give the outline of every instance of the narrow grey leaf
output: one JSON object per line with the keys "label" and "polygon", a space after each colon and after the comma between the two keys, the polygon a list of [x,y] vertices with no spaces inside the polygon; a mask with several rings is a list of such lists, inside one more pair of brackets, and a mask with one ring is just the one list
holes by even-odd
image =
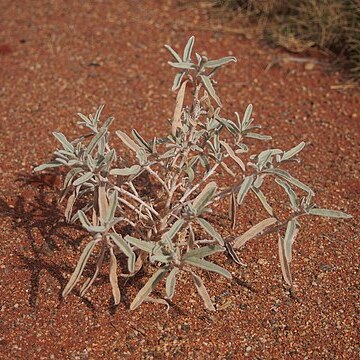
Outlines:
{"label": "narrow grey leaf", "polygon": [[78,213],[78,217],[81,223],[84,228],[86,227],[90,227],[91,225],[91,224],[88,219],[84,212],[81,210],[79,210]]}
{"label": "narrow grey leaf", "polygon": [[229,57],[224,57],[220,59],[207,61],[205,64],[205,67],[208,68],[215,68],[226,64],[230,62],[237,62],[237,60],[236,58],[232,56],[227,56]]}
{"label": "narrow grey leaf", "polygon": [[236,174],[224,163],[226,162],[221,162],[220,165],[227,173],[233,177],[236,177]]}
{"label": "narrow grey leaf", "polygon": [[183,62],[179,63],[168,61],[168,64],[173,67],[178,69],[187,70],[194,69],[196,67],[195,64],[188,62]]}
{"label": "narrow grey leaf", "polygon": [[138,174],[141,170],[141,166],[139,165],[134,165],[129,168],[118,168],[110,170],[110,175],[114,175],[125,176],[134,175]]}
{"label": "narrow grey leaf", "polygon": [[176,137],[176,132],[177,128],[181,128],[181,116],[186,87],[187,81],[188,80],[184,81],[177,95],[176,100],[175,110],[174,110],[172,126],[172,135]]}
{"label": "narrow grey leaf", "polygon": [[200,214],[203,209],[208,203],[212,198],[215,193],[217,188],[217,184],[214,182],[209,182],[204,188],[201,192],[195,199],[193,203],[193,207],[196,214]]}
{"label": "narrow grey leaf", "polygon": [[196,249],[192,249],[183,255],[182,259],[185,260],[190,257],[203,258],[207,256],[209,256],[215,253],[222,252],[225,250],[224,247],[220,246],[216,246],[214,245],[212,246],[204,246]]}
{"label": "narrow grey leaf", "polygon": [[216,310],[205,287],[201,278],[197,275],[195,273],[191,272],[193,281],[194,281],[195,286],[199,294],[203,300],[206,308],[211,311],[216,311]]}
{"label": "narrow grey leaf", "polygon": [[239,112],[235,112],[235,115],[237,119],[238,129],[239,127],[240,132],[242,132],[242,125],[239,114],[237,113]]}
{"label": "narrow grey leaf", "polygon": [[207,90],[211,96],[221,108],[222,106],[220,99],[217,95],[214,88],[212,83],[209,77],[208,77],[204,75],[200,75],[201,78]]}
{"label": "narrow grey leaf", "polygon": [[91,154],[89,154],[87,155],[85,160],[86,164],[90,170],[91,172],[95,172],[96,164],[94,159]]}
{"label": "narrow grey leaf", "polygon": [[270,136],[261,134],[253,133],[245,133],[244,136],[250,138],[256,139],[264,141],[270,140],[273,138]]}
{"label": "narrow grey leaf", "polygon": [[63,149],[59,149],[54,152],[54,153],[56,156],[63,157],[65,159],[67,159],[71,157],[74,158],[75,156],[75,154],[69,151]]}
{"label": "narrow grey leaf", "polygon": [[[80,211],[82,211],[84,213],[88,212],[89,210],[93,208],[93,205],[92,204],[88,204],[84,206]],[[70,221],[70,223],[75,223],[79,218],[79,212],[76,212],[72,217]]]}
{"label": "narrow grey leaf", "polygon": [[173,297],[175,291],[176,281],[176,276],[179,272],[180,271],[179,268],[175,267],[171,270],[171,271],[166,280],[166,292],[167,298],[171,300]]}
{"label": "narrow grey leaf", "polygon": [[69,222],[71,218],[73,206],[76,199],[76,195],[74,191],[69,197],[67,203],[67,205],[65,211],[65,217],[67,222]]}
{"label": "narrow grey leaf", "polygon": [[63,165],[67,166],[68,164],[67,158],[66,160],[63,158],[57,157],[56,156],[55,161],[62,164]]}
{"label": "narrow grey leaf", "polygon": [[214,238],[220,245],[224,245],[224,242],[221,236],[214,228],[209,222],[202,218],[198,218],[197,221],[206,232]]}
{"label": "narrow grey leaf", "polygon": [[109,172],[110,166],[111,168],[111,163],[114,161],[116,161],[116,153],[115,149],[112,149],[111,151],[107,153],[102,164],[100,164],[101,166],[105,165],[105,171],[108,172]]}
{"label": "narrow grey leaf", "polygon": [[63,165],[63,164],[56,161],[53,161],[51,162],[37,166],[38,167],[35,167],[33,171],[36,172],[49,168],[53,168],[58,167]]}
{"label": "narrow grey leaf", "polygon": [[157,270],[138,293],[133,301],[130,306],[130,310],[134,310],[135,309],[142,304],[142,303],[155,288],[157,285],[163,278],[166,274],[168,270],[165,268],[161,268]]}
{"label": "narrow grey leaf", "polygon": [[275,215],[274,214],[272,207],[271,207],[266,198],[263,192],[259,189],[253,186],[252,189],[252,190],[258,198],[262,204],[264,208],[269,214],[271,216]]}
{"label": "narrow grey leaf", "polygon": [[180,72],[175,75],[172,87],[172,89],[170,90],[175,91],[180,87],[181,83],[182,80],[185,73],[186,72]]}
{"label": "narrow grey leaf", "polygon": [[213,152],[218,153],[220,149],[219,133],[218,131],[215,131],[214,138],[213,136],[214,140],[214,147],[215,151]]}
{"label": "narrow grey leaf", "polygon": [[162,239],[167,241],[170,242],[174,237],[181,229],[185,221],[184,219],[178,219],[171,227],[167,232],[162,235]]}
{"label": "narrow grey leaf", "polygon": [[206,169],[207,173],[210,169],[210,165],[208,159],[206,155],[201,155],[199,156],[200,164]]}
{"label": "narrow grey leaf", "polygon": [[275,168],[271,168],[273,169],[268,169],[264,170],[264,172],[269,173],[271,173],[279,176],[283,178],[294,185],[303,190],[307,192],[313,196],[315,195],[312,189],[300,181],[291,176],[287,171],[281,169]]}
{"label": "narrow grey leaf", "polygon": [[305,142],[304,142],[299,143],[299,144],[288,151],[284,152],[283,157],[282,155],[281,161],[287,160],[291,158],[301,151],[305,146]]}
{"label": "narrow grey leaf", "polygon": [[60,142],[65,150],[71,153],[75,152],[74,151],[74,147],[66,138],[62,133],[58,132],[53,132],[54,137]]}
{"label": "narrow grey leaf", "polygon": [[[92,223],[94,226],[98,226],[99,224],[99,220],[97,212],[95,208],[96,207],[93,207],[92,212]],[[94,203],[96,201],[95,199]]]}
{"label": "narrow grey leaf", "polygon": [[86,149],[87,153],[90,154],[101,139],[106,134],[107,130],[105,129],[101,129],[92,139]]}
{"label": "narrow grey leaf", "polygon": [[249,149],[247,145],[242,143],[238,143],[236,144],[238,147],[237,151],[236,149],[235,152],[236,154],[243,153],[245,153],[249,151]]}
{"label": "narrow grey leaf", "polygon": [[126,241],[131,244],[142,250],[143,250],[151,254],[155,246],[155,244],[151,242],[148,242],[126,235],[125,238]]}
{"label": "narrow grey leaf", "polygon": [[262,174],[258,175],[257,174],[255,181],[254,181],[252,186],[254,187],[252,188],[256,188],[259,189],[261,186],[263,182],[265,176]]}
{"label": "narrow grey leaf", "polygon": [[173,258],[172,254],[167,254],[165,255],[161,253],[155,253],[157,254],[152,254],[150,257],[150,261],[153,263],[160,262],[164,264],[168,265],[169,263]]}
{"label": "narrow grey leaf", "polygon": [[123,143],[133,151],[137,153],[139,151],[140,147],[140,146],[135,143],[127,134],[119,130],[117,132],[116,130],[116,135],[121,139]]}
{"label": "narrow grey leaf", "polygon": [[99,213],[98,211],[100,221],[101,219],[102,224],[105,222],[107,215],[109,207],[108,199],[106,191],[106,183],[102,183],[98,186],[97,191],[98,199],[97,197]]}
{"label": "narrow grey leaf", "polygon": [[73,185],[76,186],[80,185],[86,182],[92,178],[94,174],[92,172],[88,172],[84,174],[78,178],[74,181]]}
{"label": "narrow grey leaf", "polygon": [[84,227],[88,232],[96,234],[101,233],[107,230],[105,226],[91,226],[89,227]]}
{"label": "narrow grey leaf", "polygon": [[296,227],[296,220],[292,220],[288,222],[286,231],[284,239],[284,251],[285,257],[288,263],[290,263],[292,259],[292,246],[295,240],[298,230]]}
{"label": "narrow grey leaf", "polygon": [[117,305],[120,303],[121,296],[120,291],[118,284],[117,269],[117,261],[112,248],[110,248],[110,265],[109,278],[112,289],[114,304]]}
{"label": "narrow grey leaf", "polygon": [[251,104],[249,104],[246,109],[244,114],[242,122],[242,127],[241,125],[242,130],[248,129],[247,128],[251,121],[251,117],[253,108],[253,105]]}
{"label": "narrow grey leaf", "polygon": [[80,295],[81,297],[84,296],[87,291],[91,286],[96,279],[99,273],[101,267],[103,263],[106,248],[107,247],[103,246],[97,260],[96,267],[95,271],[92,277],[87,279],[83,285],[80,291]]}
{"label": "narrow grey leaf", "polygon": [[105,104],[100,104],[95,113],[94,120],[94,122],[98,123],[100,121],[100,117],[101,113],[104,108]]}
{"label": "narrow grey leaf", "polygon": [[192,167],[187,167],[185,170],[186,174],[187,173],[189,181],[192,182],[194,180],[195,176],[195,175],[194,171]]}
{"label": "narrow grey leaf", "polygon": [[67,188],[72,184],[72,179],[73,179],[75,175],[79,174],[82,170],[82,168],[73,168],[71,169],[70,169],[66,176],[64,180],[63,186],[61,190],[63,191]]}
{"label": "narrow grey leaf", "polygon": [[298,210],[298,203],[296,194],[288,183],[278,178],[275,179],[275,180],[279,185],[283,187],[289,198],[290,202],[291,205],[293,209]]}
{"label": "narrow grey leaf", "polygon": [[278,247],[279,251],[279,256],[282,273],[284,279],[286,283],[290,286],[292,285],[292,278],[291,274],[290,265],[287,261],[285,255],[284,242],[282,238],[279,233]]}
{"label": "narrow grey leaf", "polygon": [[104,123],[101,128],[101,130],[105,130],[106,133],[107,130],[110,126],[114,120],[116,118],[112,117],[109,117]]}
{"label": "narrow grey leaf", "polygon": [[[60,197],[59,203],[63,203],[62,202],[72,189],[72,188],[71,184],[73,179],[75,176],[75,174],[70,174],[73,169],[71,169],[66,176],[65,180],[64,181],[63,187],[61,188]],[[77,173],[82,172],[82,169],[79,169],[81,170]]]}
{"label": "narrow grey leaf", "polygon": [[231,158],[239,165],[243,172],[245,172],[245,165],[241,159],[236,155],[234,151],[230,146],[229,144],[228,144],[224,141],[220,141],[221,145],[224,146],[224,147]]}
{"label": "narrow grey leaf", "polygon": [[261,170],[267,165],[267,164],[272,162],[272,157],[277,154],[278,154],[283,152],[279,149],[271,149],[263,151],[258,155],[257,165],[260,171]]}
{"label": "narrow grey leaf", "polygon": [[210,119],[207,130],[220,130],[222,128],[222,124],[216,119],[212,118],[213,119]]}
{"label": "narrow grey leaf", "polygon": [[261,235],[262,232],[270,226],[276,223],[277,219],[273,217],[271,217],[260,222],[252,227],[243,234],[235,239],[234,248],[237,248],[241,247],[248,241],[256,236]]}
{"label": "narrow grey leaf", "polygon": [[81,113],[77,113],[77,114],[86,124],[91,126],[91,122],[90,119],[83,114]]}
{"label": "narrow grey leaf", "polygon": [[68,161],[67,165],[70,166],[78,165],[82,165],[80,161],[78,160],[72,159]]}
{"label": "narrow grey leaf", "polygon": [[340,211],[325,209],[316,208],[312,208],[308,213],[311,215],[321,216],[325,217],[336,218],[340,218],[347,219],[352,218],[352,215],[350,215]]}
{"label": "narrow grey leaf", "polygon": [[171,54],[177,62],[182,62],[182,61],[181,57],[177,54],[175,50],[173,50],[171,46],[167,45],[165,45],[165,47]]}
{"label": "narrow grey leaf", "polygon": [[85,214],[82,210],[79,210],[77,214],[78,214],[78,217],[83,227],[88,231],[92,233],[101,233],[105,231],[107,229],[103,226],[95,226],[91,225],[88,219]]}
{"label": "narrow grey leaf", "polygon": [[235,229],[236,223],[237,207],[236,198],[234,193],[232,193],[229,198],[229,216],[231,223],[231,228],[234,229]]}
{"label": "narrow grey leaf", "polygon": [[234,249],[231,243],[230,242],[226,242],[225,245],[226,251],[227,249],[228,254],[233,261],[237,264],[243,266],[248,266],[245,263],[240,260],[238,256],[234,250]]}
{"label": "narrow grey leaf", "polygon": [[190,61],[192,49],[194,44],[195,38],[194,36],[191,36],[188,41],[184,49],[183,56],[183,61]]}
{"label": "narrow grey leaf", "polygon": [[191,248],[193,248],[195,245],[195,241],[196,239],[195,234],[194,232],[191,224],[189,224],[188,242],[188,246]]}
{"label": "narrow grey leaf", "polygon": [[134,271],[132,273],[128,274],[121,274],[120,276],[127,278],[135,276],[140,270],[143,266],[143,265],[145,258],[148,258],[148,254],[144,251],[140,250],[139,255],[136,260],[134,267]]}
{"label": "narrow grey leaf", "polygon": [[147,161],[147,154],[145,150],[146,149],[140,148],[139,149],[136,154],[136,156],[140,164],[141,165],[145,165]]}
{"label": "narrow grey leaf", "polygon": [[239,192],[237,196],[237,201],[238,205],[241,205],[246,195],[250,189],[253,181],[254,180],[253,175],[245,177],[240,187]]}
{"label": "narrow grey leaf", "polygon": [[167,312],[170,308],[170,306],[169,304],[165,299],[159,298],[153,298],[149,296],[143,301],[145,302],[149,302],[157,304],[165,305],[166,306],[166,310]]}
{"label": "narrow grey leaf", "polygon": [[68,282],[62,293],[63,298],[64,297],[68,295],[76,284],[81,276],[87,262],[94,248],[98,241],[96,240],[92,240],[87,244],[82,253],[79,259],[75,269]]}
{"label": "narrow grey leaf", "polygon": [[152,152],[152,149],[148,143],[147,143],[136,129],[133,129],[132,132],[132,134],[134,138],[138,143],[140,146],[144,147],[150,152]]}
{"label": "narrow grey leaf", "polygon": [[184,260],[187,264],[195,266],[205,270],[217,273],[229,279],[233,278],[232,277],[231,273],[229,272],[225,269],[213,263],[203,259],[196,257],[189,257]]}
{"label": "narrow grey leaf", "polygon": [[116,190],[114,190],[111,195],[109,201],[109,205],[106,218],[106,222],[110,222],[114,218],[116,210],[118,203],[118,194]]}
{"label": "narrow grey leaf", "polygon": [[175,149],[171,149],[169,150],[163,154],[161,156],[160,154],[160,159],[166,159],[174,156],[175,152]]}

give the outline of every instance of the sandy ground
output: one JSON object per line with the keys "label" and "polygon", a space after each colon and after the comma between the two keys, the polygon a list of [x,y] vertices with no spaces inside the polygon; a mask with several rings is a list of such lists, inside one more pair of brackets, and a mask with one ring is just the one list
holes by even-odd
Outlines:
{"label": "sandy ground", "polygon": [[[0,1],[0,99],[1,109],[0,136],[0,207],[1,244],[0,251],[0,357],[4,359],[243,359],[359,359],[359,238],[359,139],[360,119],[358,87],[344,88],[337,86],[345,81],[341,74],[327,73],[318,65],[305,67],[301,62],[276,62],[265,72],[269,64],[290,54],[232,33],[202,30],[209,23],[207,11],[191,2],[161,1],[4,1]],[[250,101],[254,104],[256,121],[264,125],[264,131],[275,137],[269,146],[287,148],[303,140],[309,143],[302,155],[302,165],[294,170],[296,176],[314,188],[318,205],[351,213],[355,218],[345,221],[310,219],[306,221],[294,246],[293,271],[296,289],[295,299],[284,289],[278,262],[276,236],[271,236],[250,244],[241,254],[249,267],[241,268],[220,256],[219,262],[237,276],[233,282],[215,276],[207,277],[206,283],[215,303],[224,309],[212,314],[205,310],[194,289],[190,289],[185,279],[181,280],[168,314],[160,304],[145,304],[133,312],[128,311],[129,303],[148,275],[144,273],[124,287],[122,303],[117,307],[113,306],[106,271],[84,299],[76,291],[63,301],[61,293],[84,245],[86,234],[78,227],[70,227],[63,222],[62,208],[56,204],[60,183],[57,177],[32,178],[33,167],[47,160],[56,146],[51,131],[58,130],[70,137],[76,136],[76,112],[91,113],[101,103],[106,103],[105,113],[115,115],[114,130],[136,128],[149,137],[162,133],[172,112],[175,96],[170,90],[173,73],[167,65],[168,55],[163,47],[166,42],[180,50],[191,33],[196,36],[196,48],[215,58],[232,54],[240,60],[219,74],[219,91],[229,115],[236,111],[243,112]],[[248,202],[242,215],[241,232],[259,217],[258,209]]]}

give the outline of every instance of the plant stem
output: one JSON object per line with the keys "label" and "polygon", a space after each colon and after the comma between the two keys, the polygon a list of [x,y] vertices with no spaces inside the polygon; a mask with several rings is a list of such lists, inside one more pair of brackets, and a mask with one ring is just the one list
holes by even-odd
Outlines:
{"label": "plant stem", "polygon": [[213,167],[206,175],[203,179],[189,190],[187,191],[179,201],[181,203],[183,203],[191,193],[192,193],[203,183],[211,176],[215,173],[216,169],[219,165],[219,163],[216,163]]}
{"label": "plant stem", "polygon": [[156,178],[166,191],[169,195],[169,189],[164,180],[154,171],[149,167],[151,166],[145,166],[145,169],[152,175]]}
{"label": "plant stem", "polygon": [[160,216],[158,212],[140,198],[133,194],[117,186],[113,185],[112,187],[121,193],[128,196],[142,205],[147,209],[154,215],[159,218],[160,218]]}

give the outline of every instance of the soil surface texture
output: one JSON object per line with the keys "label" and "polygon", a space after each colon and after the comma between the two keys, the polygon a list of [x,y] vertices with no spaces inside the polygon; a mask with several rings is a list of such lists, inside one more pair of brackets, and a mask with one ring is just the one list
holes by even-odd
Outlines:
{"label": "soil surface texture", "polygon": [[[289,60],[293,55],[238,34],[217,29],[212,31],[206,4],[200,1],[114,1],[2,0],[0,4],[0,102],[1,106],[0,137],[0,215],[1,236],[0,259],[0,359],[342,359],[359,359],[359,264],[360,128],[359,89],[357,85],[346,85],[342,74],[327,71],[322,59],[308,62]],[[76,112],[93,113],[99,104],[106,103],[105,114],[117,117],[111,129],[129,131],[134,127],[147,138],[163,134],[173,113],[175,94],[170,91],[174,72],[166,62],[172,58],[162,46],[169,43],[176,49],[181,50],[191,34],[196,36],[195,50],[213,58],[235,55],[239,62],[227,66],[218,76],[218,93],[229,117],[236,111],[243,113],[248,103],[253,103],[256,122],[263,125],[264,133],[273,135],[273,140],[263,146],[288,149],[302,141],[309,143],[301,155],[301,165],[293,168],[292,173],[314,189],[318,206],[344,211],[354,215],[351,220],[333,220],[322,218],[306,218],[294,246],[292,269],[295,285],[293,295],[284,287],[278,258],[277,236],[271,235],[249,243],[239,254],[248,266],[240,267],[223,255],[215,256],[216,261],[233,273],[234,280],[202,274],[208,290],[218,311],[208,312],[188,279],[180,279],[169,312],[162,304],[146,303],[131,313],[128,305],[149,276],[146,272],[129,281],[123,288],[120,306],[114,307],[106,268],[84,298],[79,297],[79,286],[64,300],[60,295],[71,274],[88,236],[80,227],[66,224],[63,215],[64,206],[57,203],[62,177],[50,174],[35,177],[32,172],[34,167],[48,160],[57,145],[51,131],[60,131],[73,139],[78,133]],[[237,232],[241,233],[267,216],[251,197],[245,202]],[[229,221],[220,219],[216,224],[219,230],[229,226]],[[163,293],[160,286],[155,295],[160,297]]]}

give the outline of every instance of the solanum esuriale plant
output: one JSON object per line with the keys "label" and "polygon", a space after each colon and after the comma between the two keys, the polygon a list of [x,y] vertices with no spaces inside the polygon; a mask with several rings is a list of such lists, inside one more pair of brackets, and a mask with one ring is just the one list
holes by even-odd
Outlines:
{"label": "solanum esuriale plant", "polygon": [[[173,299],[176,286],[176,279],[181,272],[190,275],[182,277],[193,282],[207,309],[216,310],[200,276],[205,271],[214,272],[226,278],[232,279],[229,271],[211,261],[210,256],[225,251],[239,266],[243,265],[237,254],[249,240],[277,231],[279,235],[278,247],[282,273],[285,283],[292,287],[290,267],[292,248],[300,227],[300,218],[306,215],[313,215],[347,219],[351,217],[343,212],[318,208],[313,203],[314,193],[311,188],[291,175],[286,169],[287,163],[297,161],[297,156],[305,145],[304,141],[288,150],[267,149],[256,155],[249,156],[249,142],[270,140],[270,136],[259,133],[260,125],[255,125],[252,116],[252,105],[248,105],[242,117],[236,112],[234,121],[221,116],[222,104],[216,90],[215,74],[224,66],[237,61],[232,55],[213,61],[197,53],[193,54],[194,37],[190,37],[181,56],[167,44],[166,47],[174,59],[169,64],[177,70],[172,88],[177,93],[175,107],[167,136],[147,139],[134,130],[129,135],[119,129],[116,133],[124,146],[124,152],[117,151],[109,146],[111,117],[101,124],[100,117],[103,107],[99,107],[94,115],[79,114],[81,126],[87,128],[87,133],[70,142],[62,133],[52,133],[62,146],[54,152],[54,159],[49,163],[36,167],[35,171],[63,166],[69,169],[62,188],[60,201],[67,199],[65,215],[68,222],[80,221],[91,239],[84,248],[76,267],[62,294],[66,297],[78,282],[87,263],[94,253],[97,257],[94,274],[83,283],[80,294],[84,295],[97,278],[107,252],[110,263],[110,280],[115,305],[119,303],[121,298],[118,276],[133,277],[147,261],[153,273],[131,303],[130,309],[136,309],[142,302],[150,300],[165,303],[164,299],[153,299],[148,296],[161,281],[165,278],[165,299]],[[250,192],[269,215],[241,234],[236,222],[238,213]],[[278,218],[268,201],[262,185],[265,178],[285,192],[289,200],[287,218]],[[211,214],[213,205],[219,202],[229,202],[229,220],[224,220],[224,228],[232,232],[231,236],[223,236],[213,223]],[[118,274],[119,253],[123,253],[127,261],[127,273]],[[229,173],[230,184],[221,186],[216,181],[223,172]],[[185,104],[185,93],[191,93],[191,103]],[[85,206],[78,210],[79,198]],[[131,153],[130,161],[124,153]]]}

